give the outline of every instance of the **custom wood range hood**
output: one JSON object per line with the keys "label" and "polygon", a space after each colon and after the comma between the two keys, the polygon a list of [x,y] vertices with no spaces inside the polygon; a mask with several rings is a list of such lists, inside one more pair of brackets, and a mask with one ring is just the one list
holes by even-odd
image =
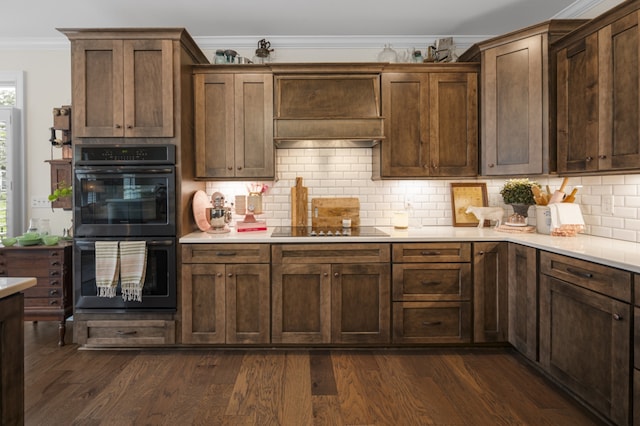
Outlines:
{"label": "custom wood range hood", "polygon": [[281,148],[335,148],[370,147],[384,139],[384,128],[381,113],[380,88],[380,74],[383,64],[313,64],[299,65],[273,66],[275,90],[274,135],[275,146]]}

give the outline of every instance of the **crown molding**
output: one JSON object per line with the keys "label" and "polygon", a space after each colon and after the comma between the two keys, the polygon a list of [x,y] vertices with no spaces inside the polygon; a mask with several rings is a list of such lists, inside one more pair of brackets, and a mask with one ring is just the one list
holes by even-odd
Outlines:
{"label": "crown molding", "polygon": [[579,18],[583,16],[590,10],[604,2],[606,0],[577,0],[565,8],[552,17],[552,19],[574,19]]}

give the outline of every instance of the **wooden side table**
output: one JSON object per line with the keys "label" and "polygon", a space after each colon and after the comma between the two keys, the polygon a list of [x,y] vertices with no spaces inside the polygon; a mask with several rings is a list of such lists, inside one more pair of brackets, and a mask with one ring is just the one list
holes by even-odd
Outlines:
{"label": "wooden side table", "polygon": [[35,276],[37,280],[37,285],[24,291],[24,321],[59,321],[59,346],[65,345],[66,321],[73,313],[72,270],[72,243],[64,241],[54,246],[46,246],[42,245],[25,247],[14,246],[10,247],[0,247],[0,276],[12,277],[29,276]]}

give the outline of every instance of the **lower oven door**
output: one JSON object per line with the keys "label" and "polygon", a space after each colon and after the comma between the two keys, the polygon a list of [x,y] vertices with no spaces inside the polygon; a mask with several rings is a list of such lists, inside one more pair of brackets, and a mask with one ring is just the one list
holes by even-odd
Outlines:
{"label": "lower oven door", "polygon": [[[73,261],[74,273],[73,277],[74,285],[74,300],[76,310],[89,309],[135,310],[158,309],[175,311],[177,306],[176,249],[177,242],[175,238],[169,237],[159,237],[119,238],[74,238],[74,252]],[[96,285],[96,266],[95,241],[115,241],[145,241],[147,248],[146,270],[141,302],[137,301],[124,301],[121,292],[120,283],[118,282],[116,297],[99,297]]]}

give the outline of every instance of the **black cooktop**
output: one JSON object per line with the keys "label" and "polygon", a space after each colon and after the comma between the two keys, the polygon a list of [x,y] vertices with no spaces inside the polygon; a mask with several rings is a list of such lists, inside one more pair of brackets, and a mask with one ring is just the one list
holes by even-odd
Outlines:
{"label": "black cooktop", "polygon": [[388,237],[388,234],[372,226],[363,226],[348,228],[325,228],[297,227],[284,226],[280,227],[276,227],[271,236],[274,237],[308,237],[327,236],[339,238],[343,236],[358,237]]}

